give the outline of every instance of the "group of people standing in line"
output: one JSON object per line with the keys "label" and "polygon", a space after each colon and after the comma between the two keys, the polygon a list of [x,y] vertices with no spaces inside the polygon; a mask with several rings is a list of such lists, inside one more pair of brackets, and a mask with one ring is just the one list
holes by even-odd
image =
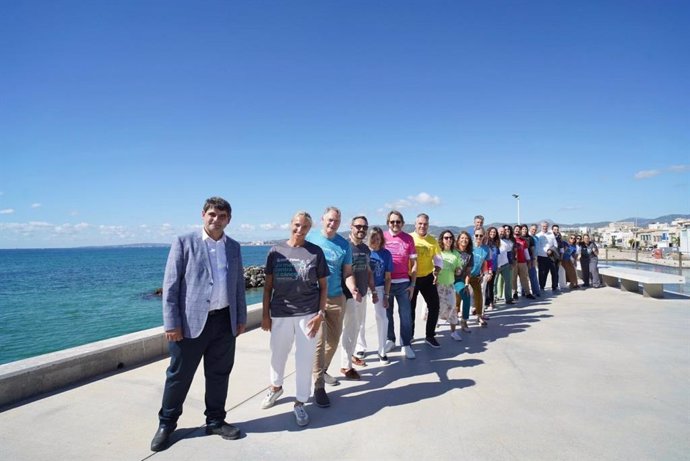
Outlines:
{"label": "group of people standing in line", "polygon": [[[405,358],[416,359],[412,346],[417,298],[421,294],[427,306],[425,317],[425,343],[432,348],[441,348],[436,338],[436,329],[440,320],[449,322],[452,340],[463,341],[461,332],[470,332],[468,322],[471,310],[479,326],[486,327],[490,316],[484,312],[494,308],[497,301],[514,304],[520,290],[525,298],[534,299],[542,293],[550,273],[553,291],[559,291],[559,267],[563,268],[571,289],[579,288],[574,264],[580,259],[585,286],[599,286],[596,246],[585,233],[579,243],[575,234],[564,240],[555,224],[550,231],[545,221],[539,234],[535,224],[484,228],[484,217],[475,216],[473,236],[463,230],[457,237],[449,230],[442,231],[437,239],[428,233],[429,215],[422,213],[416,217],[414,233],[403,232],[405,222],[401,211],[391,210],[386,217],[387,231],[377,227],[370,228],[366,216],[355,216],[350,223],[349,241],[337,233],[341,223],[341,211],[329,206],[321,218],[321,231],[311,231],[314,222],[308,212],[301,211],[292,216],[289,240],[271,247],[265,267],[266,281],[263,298],[262,329],[271,332],[270,384],[260,407],[271,408],[283,393],[286,361],[294,343],[296,391],[294,410],[297,425],[304,426],[310,422],[304,405],[313,393],[314,403],[321,408],[331,406],[325,385],[337,385],[339,380],[328,371],[336,351],[340,352],[340,374],[343,379],[357,380],[361,378],[353,365],[364,366],[367,347],[365,332],[367,297],[371,296],[375,314],[378,341],[377,356],[382,365],[389,363],[388,354],[399,345]],[[398,310],[399,334],[396,338],[394,306]]]}
{"label": "group of people standing in line", "polygon": [[[563,268],[571,289],[579,287],[574,265],[579,258],[585,286],[599,286],[596,246],[585,233],[579,243],[576,235],[564,240],[555,224],[550,231],[544,221],[538,234],[535,225],[484,229],[484,217],[475,216],[473,236],[463,230],[456,236],[449,230],[442,231],[437,239],[428,233],[430,217],[422,212],[416,217],[414,233],[403,232],[404,220],[401,211],[393,210],[386,215],[387,230],[370,226],[365,215],[351,219],[349,240],[338,234],[342,215],[337,207],[328,207],[321,218],[321,230],[312,230],[313,220],[305,210],[292,215],[289,240],[272,246],[266,260],[261,329],[270,332],[270,360],[269,387],[260,407],[271,408],[282,395],[287,357],[295,344],[296,395],[293,410],[297,424],[304,427],[310,421],[304,405],[313,394],[314,403],[321,408],[331,406],[325,385],[339,385],[338,378],[328,373],[334,355],[340,350],[340,373],[344,379],[361,379],[354,365],[366,366],[365,318],[368,297],[373,302],[378,342],[377,357],[382,364],[389,363],[388,354],[398,346],[406,359],[415,359],[412,343],[417,299],[421,293],[427,306],[425,317],[425,343],[432,348],[441,348],[435,334],[440,320],[449,322],[452,340],[462,341],[461,332],[469,332],[470,308],[479,326],[486,328],[489,318],[485,311],[493,309],[498,300],[512,305],[518,297],[518,277],[523,295],[531,300],[543,293],[549,273],[553,291],[559,290],[559,267]],[[203,357],[206,386],[206,433],[233,440],[240,437],[240,429],[224,421],[229,375],[233,367],[236,337],[245,331],[247,315],[240,244],[223,233],[231,218],[231,205],[219,196],[206,199],[202,212],[203,230],[180,236],[173,242],[166,266],[163,287],[163,320],[171,358],[167,371],[158,428],[151,443],[151,451],[167,449],[198,365]],[[398,310],[399,329],[395,329],[394,306]]]}

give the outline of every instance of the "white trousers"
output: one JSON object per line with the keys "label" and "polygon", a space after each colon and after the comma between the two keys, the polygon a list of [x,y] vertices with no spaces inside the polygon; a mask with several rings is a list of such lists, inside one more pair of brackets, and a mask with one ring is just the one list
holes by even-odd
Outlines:
{"label": "white trousers", "polygon": [[286,364],[288,356],[292,348],[293,342],[296,342],[295,355],[296,401],[306,403],[311,395],[312,369],[317,341],[316,337],[310,338],[307,334],[308,330],[307,323],[316,314],[309,314],[304,316],[282,317],[272,317],[270,344],[271,353],[270,372],[270,381],[273,386],[278,387],[283,385]]}
{"label": "white trousers", "polygon": [[378,286],[375,288],[378,296],[378,302],[374,304],[375,317],[378,341],[378,351],[379,355],[385,355],[384,347],[387,340],[388,321],[387,314],[387,309],[383,307],[384,297],[384,286]]}
{"label": "white trousers", "polygon": [[343,317],[343,328],[340,342],[341,362],[341,368],[349,369],[352,368],[352,356],[355,350],[358,336],[366,314],[366,296],[363,296],[361,302],[357,302],[354,298],[347,298],[345,304],[345,309]]}

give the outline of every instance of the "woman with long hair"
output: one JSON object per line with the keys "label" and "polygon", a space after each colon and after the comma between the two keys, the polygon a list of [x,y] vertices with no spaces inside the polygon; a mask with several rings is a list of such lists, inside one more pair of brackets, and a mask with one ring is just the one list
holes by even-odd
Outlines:
{"label": "woman with long hair", "polygon": [[[473,263],[473,250],[472,239],[469,233],[462,231],[457,238],[455,249],[459,252],[460,265],[455,269],[454,286],[456,294],[456,310],[462,310],[460,323],[462,331],[469,332],[469,328],[467,322],[470,312],[470,275]],[[479,316],[479,322],[482,326],[486,326],[486,322]]]}
{"label": "woman with long hair", "polygon": [[485,289],[485,298],[484,303],[487,311],[494,309],[495,296],[494,293],[494,286],[498,268],[498,257],[500,245],[500,240],[497,228],[492,226],[488,228],[485,241],[489,251],[489,256],[487,260],[487,269],[491,276],[487,278],[487,281]]}
{"label": "woman with long hair", "polygon": [[378,302],[374,303],[375,316],[376,320],[378,340],[378,356],[380,361],[384,364],[390,363],[385,350],[385,345],[387,338],[388,320],[387,315],[388,303],[391,287],[391,275],[393,264],[392,254],[385,247],[385,242],[383,230],[379,227],[373,227],[369,236],[369,248],[371,249],[370,264],[374,279],[375,289],[378,296]]}
{"label": "woman with long hair", "polygon": [[456,329],[458,322],[458,317],[456,309],[456,295],[454,286],[455,278],[455,271],[461,262],[459,253],[454,249],[455,241],[453,233],[449,230],[444,230],[439,234],[438,241],[441,247],[441,256],[443,259],[443,268],[438,274],[436,287],[438,292],[440,304],[439,318],[448,321],[451,329],[451,338],[457,341],[462,341],[462,337]]}
{"label": "woman with long hair", "polygon": [[513,247],[513,242],[512,229],[508,226],[504,226],[499,231],[500,242],[498,259],[498,271],[501,276],[497,284],[497,293],[500,297],[501,291],[503,293],[506,304],[514,304],[512,297],[512,273],[511,262]]}

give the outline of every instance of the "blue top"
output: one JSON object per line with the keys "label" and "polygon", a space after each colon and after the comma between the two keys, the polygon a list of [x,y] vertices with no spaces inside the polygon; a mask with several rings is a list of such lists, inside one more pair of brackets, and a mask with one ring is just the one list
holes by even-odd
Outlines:
{"label": "blue top", "polygon": [[330,273],[327,279],[328,289],[328,297],[334,297],[343,295],[341,282],[342,278],[342,269],[344,264],[352,265],[352,252],[349,242],[344,238],[337,234],[330,240],[319,231],[317,232],[311,232],[307,235],[306,240],[319,246],[323,251]]}
{"label": "blue top", "polygon": [[470,275],[475,277],[480,275],[482,266],[485,260],[489,259],[489,248],[485,245],[481,245],[473,248],[473,263]]}
{"label": "blue top", "polygon": [[577,245],[573,244],[572,245],[568,244],[567,243],[564,247],[564,251],[563,258],[564,260],[569,261],[573,255],[577,253]]}
{"label": "blue top", "polygon": [[382,248],[377,251],[371,251],[370,260],[370,266],[374,275],[375,286],[383,286],[385,283],[385,272],[392,272],[393,266],[393,262],[392,255],[389,250]]}

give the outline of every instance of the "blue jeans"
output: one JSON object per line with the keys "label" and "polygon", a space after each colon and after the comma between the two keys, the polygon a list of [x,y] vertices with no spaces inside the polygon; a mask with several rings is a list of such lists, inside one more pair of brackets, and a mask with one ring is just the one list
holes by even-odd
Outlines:
{"label": "blue jeans", "polygon": [[456,294],[456,296],[460,296],[461,300],[461,317],[464,321],[469,319],[471,300],[470,296],[466,289],[466,285],[463,281],[455,282],[454,287]]}
{"label": "blue jeans", "polygon": [[409,281],[408,282],[392,283],[390,295],[388,299],[389,308],[385,310],[388,320],[388,329],[387,336],[388,340],[395,342],[395,333],[393,311],[393,299],[397,300],[398,310],[400,322],[400,328],[401,344],[404,346],[410,346],[413,334],[412,329],[411,303],[407,289],[410,285]]}
{"label": "blue jeans", "polygon": [[[537,271],[537,267],[529,267],[528,272],[532,293],[536,295],[540,295],[541,293],[538,277]],[[523,292],[524,295],[524,289]]]}

